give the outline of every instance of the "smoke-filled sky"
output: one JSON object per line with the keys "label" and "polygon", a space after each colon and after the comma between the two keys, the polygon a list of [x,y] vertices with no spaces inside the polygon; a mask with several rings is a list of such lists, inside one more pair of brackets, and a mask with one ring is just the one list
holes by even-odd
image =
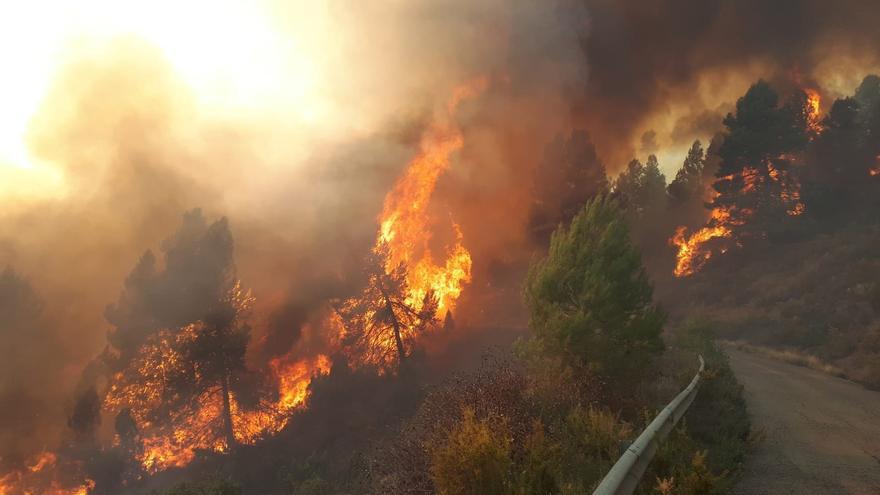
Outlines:
{"label": "smoke-filled sky", "polygon": [[[0,241],[0,271],[7,265],[29,283],[42,304],[38,327],[27,340],[0,327],[2,348],[32,346],[46,350],[25,361],[4,361],[0,373],[0,401],[12,400],[8,391],[25,386],[47,403],[40,416],[58,432],[82,367],[106,345],[104,307],[117,299],[124,279],[145,249],[155,248],[178,227],[183,212],[201,206],[209,219],[228,216],[234,238],[239,275],[257,298],[256,335],[273,320],[273,308],[321,299],[372,241],[383,197],[412,154],[421,129],[457,84],[485,74],[491,82],[485,94],[463,105],[458,115],[466,144],[437,190],[437,207],[458,220],[475,263],[474,286],[487,285],[488,266],[527,251],[525,232],[532,172],[555,134],[587,129],[609,171],[618,171],[630,158],[656,152],[669,179],[694,138],[709,139],[740,94],[760,76],[781,85],[818,87],[829,98],[850,93],[864,75],[880,68],[880,3],[861,1],[660,0],[426,0],[328,1],[288,0],[31,0],[0,8]],[[40,373],[10,372],[9,366],[40,368]]]}

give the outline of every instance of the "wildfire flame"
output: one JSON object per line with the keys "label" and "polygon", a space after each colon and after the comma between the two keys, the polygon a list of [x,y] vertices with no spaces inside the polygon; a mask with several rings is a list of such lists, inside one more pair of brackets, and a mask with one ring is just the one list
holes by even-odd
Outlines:
{"label": "wildfire flame", "polygon": [[51,452],[42,452],[26,463],[23,469],[12,471],[0,477],[0,495],[86,495],[95,485],[94,481],[87,479],[77,486],[70,488],[64,487],[63,483],[58,480],[57,456]]}
{"label": "wildfire flame", "polygon": [[419,308],[428,291],[433,291],[438,301],[438,316],[442,317],[453,308],[461,293],[463,285],[470,281],[472,261],[469,251],[462,244],[462,236],[459,226],[453,222],[452,227],[455,234],[454,243],[448,247],[445,261],[437,264],[429,245],[432,235],[427,209],[438,179],[448,168],[451,155],[462,148],[464,143],[462,133],[454,121],[454,115],[461,102],[482,93],[488,86],[488,78],[480,77],[456,88],[445,106],[422,136],[418,151],[392,189],[386,196],[380,217],[376,248],[383,243],[387,244],[390,254],[385,267],[389,272],[401,263],[405,263],[408,268],[407,280],[409,288],[407,303]]}
{"label": "wildfire flame", "polygon": [[[463,238],[459,225],[452,221],[453,242],[446,249],[445,259],[437,263],[430,247],[432,232],[428,208],[438,178],[448,169],[451,155],[463,147],[463,136],[453,117],[462,101],[480,94],[489,84],[484,76],[456,88],[445,106],[441,107],[422,136],[417,153],[386,197],[379,221],[376,249],[385,244],[389,254],[385,268],[389,272],[401,263],[407,265],[407,303],[419,308],[430,291],[437,297],[439,316],[443,316],[454,307],[463,287],[471,278],[471,255],[462,243]],[[162,376],[184,363],[177,350],[180,339],[192,339],[200,329],[200,321],[173,331],[162,330],[142,347],[136,361],[136,381],[129,384],[121,371],[113,377],[103,406],[112,413],[128,409],[137,428],[134,456],[145,472],[152,473],[189,464],[199,451],[226,452],[229,448],[223,436],[217,434],[217,426],[223,424],[223,395],[219,389],[209,389],[196,398],[194,408],[168,424],[155,424],[146,412],[162,400]],[[230,393],[230,408],[235,440],[242,444],[251,444],[284,428],[295,410],[304,406],[312,379],[316,376],[329,373],[332,362],[325,354],[305,358],[281,357],[268,362],[268,371],[278,383],[277,399],[271,402],[263,400],[258,407],[244,408],[234,393]],[[55,480],[34,491],[28,478],[48,470],[55,464],[55,454],[45,453],[29,464],[25,470],[11,472],[0,478],[0,495],[29,495],[39,493],[55,495],[86,495],[95,485],[90,479],[73,489],[62,489]],[[243,294],[237,284],[232,294],[246,306],[254,301],[250,294]]]}
{"label": "wildfire flame", "polygon": [[[320,354],[314,357],[291,361],[287,356],[270,361],[270,369],[279,386],[278,400],[272,403],[263,401],[255,410],[244,410],[233,393],[231,401],[234,434],[237,441],[242,444],[252,444],[261,439],[279,432],[286,426],[293,411],[304,404],[308,395],[308,387],[313,377],[329,373],[331,363],[327,356]],[[183,467],[190,463],[198,450],[226,452],[228,447],[222,437],[206,434],[222,421],[222,397],[216,390],[204,394],[199,399],[200,406],[196,414],[174,428],[169,435],[163,432],[142,438],[142,454],[137,458],[147,472],[153,473],[173,467]],[[143,424],[149,428],[149,422]]]}
{"label": "wildfire flame", "polygon": [[[104,406],[113,412],[128,409],[137,426],[140,447],[135,455],[145,472],[152,473],[173,467],[182,467],[192,462],[198,450],[224,452],[229,448],[223,435],[218,434],[218,426],[223,424],[224,396],[220,384],[201,393],[190,409],[172,418],[168,425],[155,425],[147,413],[163,402],[162,391],[164,376],[179,370],[184,364],[178,350],[181,343],[195,339],[202,328],[201,321],[186,326],[175,332],[162,331],[142,347],[135,361],[137,369],[134,382],[129,382],[123,372],[114,375]],[[229,408],[235,441],[242,444],[252,444],[260,439],[278,432],[286,426],[292,412],[303,405],[308,395],[308,386],[314,376],[330,373],[330,360],[325,354],[296,360],[288,355],[271,361],[268,369],[278,386],[277,401],[262,400],[256,407],[244,408],[235,393],[231,391]],[[246,311],[254,299],[237,284],[231,293],[241,311]]]}
{"label": "wildfire flame", "polygon": [[814,135],[821,131],[820,121],[821,109],[821,96],[817,90],[809,88],[805,88],[804,91],[807,96],[807,105],[806,109],[807,113],[807,120],[808,130]]}
{"label": "wildfire flame", "polygon": [[[734,237],[734,227],[743,225],[755,213],[750,208],[718,207],[713,209],[706,225],[689,236],[686,235],[687,228],[679,225],[669,243],[678,248],[675,267],[672,273],[677,277],[684,277],[692,275],[701,269],[713,255],[713,243],[709,241]],[[801,200],[799,184],[789,171],[774,165],[774,160],[767,160],[764,164],[765,174],[757,167],[744,167],[739,173],[718,178],[715,183],[728,182],[740,177],[743,184],[738,193],[742,195],[756,192],[762,186],[769,183],[778,191],[778,199],[785,207],[787,216],[798,216],[804,212],[805,206]],[[792,158],[788,156],[780,156],[777,161],[792,162]],[[723,245],[719,250],[723,254],[728,249]]]}
{"label": "wildfire flame", "polygon": [[676,277],[690,276],[700,269],[712,256],[714,252],[706,246],[710,240],[718,238],[731,238],[733,233],[732,226],[742,223],[741,221],[733,220],[730,209],[722,208],[717,208],[712,211],[710,219],[705,226],[688,237],[686,235],[686,227],[682,226],[678,227],[670,243],[678,248],[674,273]]}

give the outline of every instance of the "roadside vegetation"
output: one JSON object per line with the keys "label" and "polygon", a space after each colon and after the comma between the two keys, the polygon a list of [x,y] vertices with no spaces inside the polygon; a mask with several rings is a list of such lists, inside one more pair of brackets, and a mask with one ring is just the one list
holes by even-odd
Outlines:
{"label": "roadside vegetation", "polygon": [[708,323],[688,322],[664,335],[665,314],[652,300],[652,290],[637,250],[630,241],[627,220],[614,199],[599,197],[553,234],[547,256],[532,264],[524,285],[524,297],[529,310],[531,335],[519,340],[514,353],[488,357],[478,372],[458,376],[430,392],[413,418],[374,452],[368,470],[369,492],[378,493],[501,494],[589,494],[627,446],[666,404],[687,384],[697,369],[698,353],[708,361],[703,386],[685,421],[668,438],[644,479],[640,492],[690,495],[724,493],[739,470],[748,447],[749,423],[740,389],[723,354],[713,342]]}

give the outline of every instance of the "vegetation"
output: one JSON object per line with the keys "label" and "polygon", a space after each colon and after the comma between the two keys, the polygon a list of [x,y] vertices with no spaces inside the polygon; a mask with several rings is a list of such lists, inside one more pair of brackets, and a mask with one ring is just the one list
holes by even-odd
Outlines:
{"label": "vegetation", "polygon": [[374,364],[385,369],[392,369],[405,362],[413,350],[416,336],[437,323],[438,301],[429,290],[421,301],[408,301],[407,268],[402,262],[391,271],[385,270],[389,255],[388,246],[383,243],[369,253],[365,261],[365,286],[359,294],[341,302],[336,309],[345,330],[343,342],[350,355],[358,356],[362,361]]}
{"label": "vegetation", "polygon": [[[716,321],[720,337],[776,350],[776,355],[804,361],[812,360],[873,388],[880,388],[880,344],[880,308],[877,285],[880,269],[874,251],[880,236],[876,217],[878,182],[878,116],[880,112],[880,78],[868,75],[851,96],[834,101],[822,121],[802,111],[806,106],[802,92],[795,92],[782,105],[776,92],[764,82],[757,83],[738,101],[736,113],[724,119],[727,129],[718,152],[721,165],[713,185],[719,195],[710,206],[734,212],[728,226],[735,243],[731,243],[723,256],[716,256],[700,273],[663,291],[662,298],[677,315],[700,314]],[[802,203],[793,207],[793,198]]]}
{"label": "vegetation", "polygon": [[614,201],[604,196],[590,201],[574,219],[569,227],[561,227],[552,236],[547,257],[533,265],[526,279],[524,293],[530,316],[530,326],[540,347],[560,357],[566,364],[590,367],[611,380],[634,384],[640,374],[647,371],[651,357],[662,351],[661,333],[664,321],[663,312],[652,302],[652,288],[641,262],[639,251],[629,241],[627,223]]}
{"label": "vegetation", "polygon": [[[533,264],[523,291],[531,314],[532,336],[520,342],[516,356],[489,360],[475,373],[457,377],[429,393],[412,419],[373,454],[367,470],[366,491],[377,493],[508,494],[589,494],[620,455],[622,446],[636,436],[654,416],[692,377],[698,352],[706,356],[708,369],[703,387],[686,422],[664,444],[644,484],[642,493],[683,493],[697,495],[722,493],[739,469],[748,446],[749,426],[741,393],[723,354],[714,345],[707,324],[691,322],[674,332],[666,353],[660,337],[664,316],[651,299],[651,290],[636,248],[629,243],[627,221],[614,201],[603,196],[590,202],[568,225],[554,232],[547,257]],[[630,401],[615,400],[611,384],[631,395],[640,388],[646,391]],[[653,380],[643,380],[650,372]]]}
{"label": "vegetation", "polygon": [[[242,495],[241,487],[230,481],[220,478],[211,478],[204,481],[193,483],[183,483],[179,484],[167,491],[160,493],[163,495]],[[160,495],[161,494],[155,493],[151,495]]]}
{"label": "vegetation", "polygon": [[668,185],[668,193],[670,200],[673,204],[681,204],[701,197],[703,190],[703,177],[705,166],[705,156],[702,144],[698,139],[692,145],[688,152],[683,164],[676,174],[675,179]]}
{"label": "vegetation", "polygon": [[532,195],[533,201],[530,212],[529,229],[538,244],[544,245],[552,231],[562,224],[568,224],[590,198],[606,192],[608,188],[608,181],[605,168],[588,133],[582,130],[576,130],[566,137],[559,135],[546,146],[544,157],[535,170]]}
{"label": "vegetation", "polygon": [[432,456],[430,469],[436,492],[441,495],[466,494],[502,495],[510,492],[509,480],[512,466],[510,455],[510,438],[503,418],[492,418],[476,419],[474,410],[465,408],[459,423],[455,425],[444,440],[432,449]]}

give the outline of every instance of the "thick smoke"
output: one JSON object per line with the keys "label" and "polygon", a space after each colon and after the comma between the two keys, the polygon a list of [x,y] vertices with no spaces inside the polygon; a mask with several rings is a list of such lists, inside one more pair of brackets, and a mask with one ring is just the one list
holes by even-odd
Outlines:
{"label": "thick smoke", "polygon": [[[146,249],[161,250],[160,242],[176,229],[184,212],[201,207],[206,218],[227,217],[234,239],[237,274],[255,295],[253,360],[260,362],[289,350],[309,354],[317,316],[326,300],[350,292],[347,282],[373,241],[384,195],[407,162],[434,106],[443,103],[454,86],[481,74],[491,78],[488,91],[458,112],[466,143],[435,193],[435,215],[459,222],[474,259],[474,281],[465,293],[456,325],[484,325],[495,318],[481,307],[494,289],[509,289],[505,305],[518,294],[516,267],[533,251],[528,227],[535,170],[544,160],[547,145],[581,131],[610,173],[618,170],[636,153],[657,147],[668,177],[677,163],[664,162],[664,150],[685,148],[697,137],[708,142],[735,99],[759,76],[792,84],[818,85],[831,95],[846,92],[878,64],[880,6],[854,0],[833,3],[808,0],[779,2],[670,0],[648,3],[638,1],[434,0],[423,2],[331,2],[319,9],[300,3],[265,2],[282,36],[295,36],[308,22],[321,25],[304,36],[301,49],[314,51],[325,115],[313,124],[276,112],[211,113],[161,52],[144,40],[124,38],[97,47],[73,48],[30,126],[29,143],[34,156],[56,167],[61,185],[56,192],[33,199],[10,196],[0,216],[0,267],[13,266],[16,275],[4,275],[0,308],[25,308],[13,294],[32,293],[41,303],[24,324],[2,319],[1,344],[23,358],[7,361],[0,384],[2,407],[15,403],[15,437],[3,437],[0,457],[11,462],[57,443],[65,428],[82,368],[105,347],[115,312],[104,307],[118,301],[125,280]],[[516,309],[497,309],[515,321]]]}

